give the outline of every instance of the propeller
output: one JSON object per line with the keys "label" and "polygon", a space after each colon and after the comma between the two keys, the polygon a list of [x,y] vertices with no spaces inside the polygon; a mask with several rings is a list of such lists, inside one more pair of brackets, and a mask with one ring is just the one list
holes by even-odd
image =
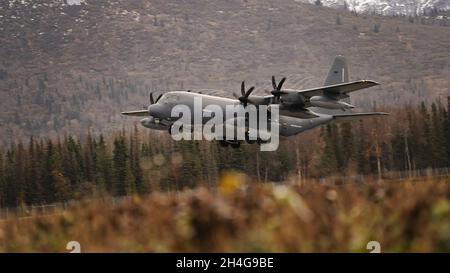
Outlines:
{"label": "propeller", "polygon": [[281,89],[286,79],[286,77],[283,77],[277,86],[277,84],[275,78],[275,76],[272,76],[272,85],[273,89],[270,93],[275,97],[279,99],[282,94],[284,94],[286,93],[281,90],[283,89]]}
{"label": "propeller", "polygon": [[153,93],[150,93],[149,98],[150,96],[150,104],[154,104],[157,103],[162,96],[162,94],[159,95],[156,100],[154,100],[153,95]]}
{"label": "propeller", "polygon": [[248,99],[251,93],[254,91],[255,87],[254,86],[250,87],[246,92],[245,86],[245,82],[244,80],[241,84],[241,96],[237,99],[245,106],[247,106],[247,104],[249,101],[249,99]]}

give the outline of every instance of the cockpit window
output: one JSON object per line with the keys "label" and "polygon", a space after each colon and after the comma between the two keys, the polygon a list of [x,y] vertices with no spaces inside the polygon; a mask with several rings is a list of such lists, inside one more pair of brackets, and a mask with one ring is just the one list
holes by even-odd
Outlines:
{"label": "cockpit window", "polygon": [[174,94],[166,93],[168,94],[165,94],[161,97],[160,101],[163,103],[176,103],[178,101],[179,97],[178,95]]}
{"label": "cockpit window", "polygon": [[167,103],[167,95],[169,94],[163,94],[159,100],[158,99],[158,103]]}

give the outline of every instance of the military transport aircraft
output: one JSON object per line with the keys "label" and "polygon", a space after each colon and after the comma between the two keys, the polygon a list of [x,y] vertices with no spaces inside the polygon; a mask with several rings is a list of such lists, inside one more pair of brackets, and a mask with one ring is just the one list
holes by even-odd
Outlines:
{"label": "military transport aircraft", "polygon": [[[235,94],[236,99],[227,98],[194,91],[170,91],[160,95],[156,99],[150,93],[150,105],[144,110],[122,112],[122,115],[146,117],[139,122],[145,127],[158,130],[168,130],[171,134],[171,128],[176,120],[171,114],[173,108],[178,105],[186,105],[194,112],[199,110],[194,109],[194,98],[202,98],[202,112],[209,105],[217,105],[224,109],[228,105],[246,105],[251,104],[256,106],[267,105],[269,113],[273,105],[279,108],[279,117],[277,121],[280,136],[287,137],[296,135],[309,129],[335,121],[345,121],[358,120],[365,117],[387,115],[387,113],[376,112],[362,113],[352,113],[351,109],[355,107],[349,103],[349,93],[378,85],[378,83],[371,80],[349,81],[347,62],[343,56],[336,56],[323,87],[302,90],[290,89],[282,89],[286,78],[282,78],[277,84],[275,77],[272,75],[272,85],[273,89],[270,94],[265,96],[251,95],[255,88],[246,89],[242,81],[240,96]],[[225,139],[218,142],[223,146],[230,145],[234,148],[239,148],[241,140]],[[201,119],[203,126],[208,119]],[[248,143],[254,143],[254,141],[247,140]]]}

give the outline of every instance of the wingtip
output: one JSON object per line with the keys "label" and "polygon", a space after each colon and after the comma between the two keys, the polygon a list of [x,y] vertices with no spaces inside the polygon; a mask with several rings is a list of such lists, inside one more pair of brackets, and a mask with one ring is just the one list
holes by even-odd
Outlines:
{"label": "wingtip", "polygon": [[370,80],[362,80],[362,82],[364,82],[368,83],[373,84],[373,86],[381,85],[382,84],[376,81]]}

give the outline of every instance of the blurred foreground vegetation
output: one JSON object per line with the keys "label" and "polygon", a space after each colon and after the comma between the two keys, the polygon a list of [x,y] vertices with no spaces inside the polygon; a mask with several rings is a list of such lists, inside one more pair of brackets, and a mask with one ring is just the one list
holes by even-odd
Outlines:
{"label": "blurred foreground vegetation", "polygon": [[175,192],[155,192],[146,196],[126,198],[115,202],[111,199],[100,199],[82,202],[66,210],[58,209],[50,214],[16,217],[0,220],[0,252],[40,251],[69,252],[65,248],[68,241],[80,241],[82,252],[148,252],[196,251],[281,252],[368,252],[365,247],[370,240],[380,241],[382,252],[450,252],[450,177],[418,179],[419,180],[354,183],[335,185],[308,182],[298,183],[258,183],[249,181],[248,177],[239,173],[228,173],[218,181],[218,187],[213,190],[202,187]]}

